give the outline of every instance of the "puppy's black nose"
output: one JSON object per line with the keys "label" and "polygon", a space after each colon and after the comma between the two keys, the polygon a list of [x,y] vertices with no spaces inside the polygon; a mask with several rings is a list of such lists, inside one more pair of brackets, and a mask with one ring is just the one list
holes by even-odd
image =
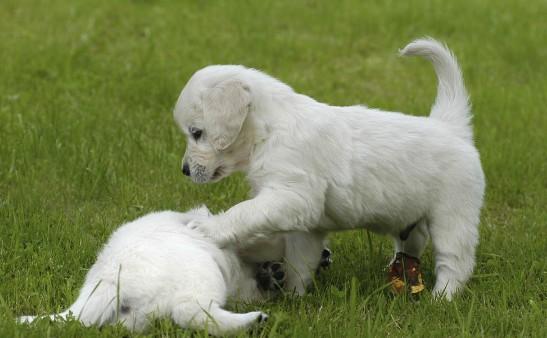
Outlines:
{"label": "puppy's black nose", "polygon": [[189,167],[187,163],[184,163],[182,169],[183,174],[186,176],[190,176],[190,171]]}

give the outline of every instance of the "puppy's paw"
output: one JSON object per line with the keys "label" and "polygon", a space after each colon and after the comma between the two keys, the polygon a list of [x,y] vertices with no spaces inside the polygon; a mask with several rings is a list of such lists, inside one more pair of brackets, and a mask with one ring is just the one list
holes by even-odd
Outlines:
{"label": "puppy's paw", "polygon": [[319,268],[325,269],[329,267],[332,263],[333,262],[332,255],[332,251],[328,248],[324,248],[321,254],[321,258],[319,264]]}
{"label": "puppy's paw", "polygon": [[208,238],[213,242],[219,246],[223,247],[227,245],[229,241],[229,236],[226,236],[226,229],[223,229],[213,217],[201,220],[194,220],[187,224],[187,227],[195,231],[200,233],[204,236]]}
{"label": "puppy's paw", "polygon": [[425,288],[420,267],[420,260],[417,258],[406,254],[402,252],[398,252],[396,255],[394,260],[388,268],[388,279],[391,284],[393,293],[398,294],[402,294],[407,288],[411,295],[414,295],[421,293]]}
{"label": "puppy's paw", "polygon": [[264,323],[268,321],[269,316],[266,314],[262,312],[260,312],[257,317],[257,322],[260,323]]}
{"label": "puppy's paw", "polygon": [[22,324],[29,324],[33,322],[36,318],[35,316],[21,316],[16,319],[17,323]]}
{"label": "puppy's paw", "polygon": [[286,274],[284,270],[284,265],[280,262],[266,262],[259,265],[257,269],[256,276],[257,283],[260,289],[266,291],[277,291],[283,288],[286,280]]}

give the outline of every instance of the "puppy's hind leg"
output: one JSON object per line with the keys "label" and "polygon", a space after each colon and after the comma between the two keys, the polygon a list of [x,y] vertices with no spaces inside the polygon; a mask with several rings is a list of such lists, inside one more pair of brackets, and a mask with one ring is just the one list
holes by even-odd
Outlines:
{"label": "puppy's hind leg", "polygon": [[437,297],[444,296],[447,300],[451,300],[454,293],[463,287],[472,274],[475,263],[475,250],[478,243],[479,234],[478,233],[479,211],[464,207],[458,208],[452,205],[446,208],[439,208],[433,215],[429,228],[435,255],[435,261],[436,283],[432,293]]}
{"label": "puppy's hind leg", "polygon": [[115,317],[115,310],[116,302],[112,301],[116,298],[116,288],[113,283],[103,282],[94,282],[86,281],[77,299],[66,311],[55,314],[43,316],[25,316],[17,318],[19,323],[30,323],[37,319],[48,318],[51,320],[66,320],[71,315],[86,326],[95,325],[101,326],[113,321]]}
{"label": "puppy's hind leg", "polygon": [[408,226],[394,237],[395,247],[395,252],[394,257],[390,264],[388,272],[388,277],[392,287],[392,291],[398,294],[407,289],[412,294],[418,294],[426,288],[423,282],[419,259],[423,252],[427,243],[429,236],[426,219],[422,219],[416,223]]}
{"label": "puppy's hind leg", "polygon": [[416,258],[420,258],[427,244],[429,238],[429,234],[426,221],[427,220],[423,219],[412,225],[407,226],[403,231],[401,231],[397,237],[394,237],[395,249],[395,254],[401,252]]}
{"label": "puppy's hind leg", "polygon": [[206,330],[210,334],[217,336],[235,333],[251,328],[254,325],[266,321],[268,316],[262,312],[258,311],[239,314],[222,309],[220,305],[216,302],[212,301],[207,307],[203,307],[196,303],[190,303],[180,304],[173,310],[173,320],[179,325],[184,328],[190,328],[198,330]]}

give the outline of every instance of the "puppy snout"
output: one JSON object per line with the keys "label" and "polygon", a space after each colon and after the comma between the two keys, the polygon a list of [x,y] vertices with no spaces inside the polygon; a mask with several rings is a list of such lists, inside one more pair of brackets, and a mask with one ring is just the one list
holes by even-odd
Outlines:
{"label": "puppy snout", "polygon": [[183,174],[186,176],[190,176],[190,169],[188,163],[184,163],[182,169]]}

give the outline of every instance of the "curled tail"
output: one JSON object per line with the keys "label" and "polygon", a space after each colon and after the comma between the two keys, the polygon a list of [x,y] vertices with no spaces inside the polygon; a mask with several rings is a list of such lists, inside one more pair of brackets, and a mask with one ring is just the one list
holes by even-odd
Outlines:
{"label": "curled tail", "polygon": [[111,283],[106,283],[99,282],[94,285],[86,283],[81,290],[77,299],[66,311],[55,314],[43,316],[23,316],[18,318],[18,322],[23,323],[30,323],[37,319],[48,318],[51,320],[66,320],[70,314],[86,326],[95,325],[101,326],[108,323],[115,321],[116,317],[116,307],[120,304],[116,300],[116,286]]}
{"label": "curled tail", "polygon": [[473,138],[472,129],[470,124],[472,115],[468,94],[464,84],[463,77],[455,56],[446,46],[431,38],[425,38],[416,40],[410,43],[399,52],[404,56],[421,56],[432,62],[438,79],[438,87],[436,100],[431,110],[430,117],[436,119],[444,121],[451,125],[455,132],[461,137],[471,142]]}

